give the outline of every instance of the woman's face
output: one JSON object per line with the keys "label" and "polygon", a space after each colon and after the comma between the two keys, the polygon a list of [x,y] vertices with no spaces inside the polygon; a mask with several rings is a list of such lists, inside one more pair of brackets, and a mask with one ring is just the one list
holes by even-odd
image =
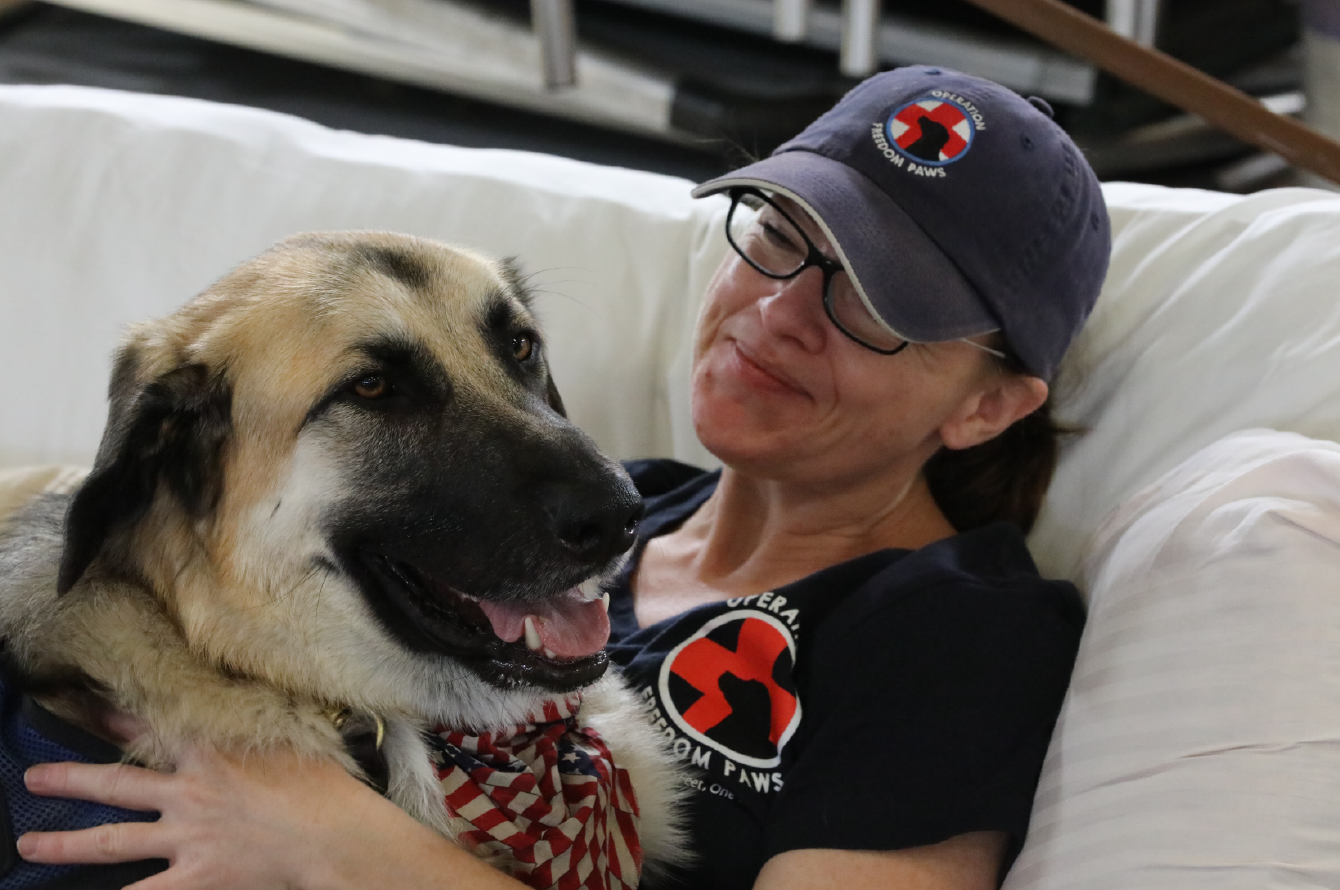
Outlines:
{"label": "woman's face", "polygon": [[[895,355],[881,355],[844,336],[827,317],[822,302],[823,273],[813,266],[792,279],[776,280],[760,274],[731,250],[710,283],[695,337],[692,401],[694,426],[705,446],[729,466],[767,478],[830,483],[844,478],[857,482],[886,471],[916,471],[942,444],[941,430],[974,408],[982,395],[999,377],[986,353],[962,341],[911,345]],[[822,252],[831,258],[836,254],[818,226],[794,203],[778,200]]]}

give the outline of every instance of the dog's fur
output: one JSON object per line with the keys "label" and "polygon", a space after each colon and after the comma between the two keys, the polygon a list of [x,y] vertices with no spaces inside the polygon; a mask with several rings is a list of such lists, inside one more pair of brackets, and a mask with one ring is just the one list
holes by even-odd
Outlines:
{"label": "dog's fur", "polygon": [[[514,266],[434,242],[384,233],[321,233],[294,237],[239,267],[171,317],[133,327],[114,361],[108,422],[93,470],[72,495],[46,494],[17,510],[0,538],[0,628],[7,665],[50,710],[96,731],[99,709],[114,707],[145,719],[151,733],[128,755],[163,767],[184,744],[203,741],[237,752],[286,746],[311,757],[333,758],[359,774],[328,714],[339,707],[385,719],[389,798],[448,837],[452,833],[421,733],[429,723],[484,730],[516,723],[546,698],[595,682],[604,669],[604,654],[565,662],[530,652],[523,639],[506,646],[475,617],[455,626],[424,599],[462,608],[460,593],[497,602],[540,604],[555,598],[600,595],[595,584],[623,558],[640,504],[624,473],[568,422],[547,368],[527,293]],[[631,774],[642,811],[641,840],[649,861],[678,858],[677,775],[637,705],[615,680],[605,677],[586,690],[583,712]]]}

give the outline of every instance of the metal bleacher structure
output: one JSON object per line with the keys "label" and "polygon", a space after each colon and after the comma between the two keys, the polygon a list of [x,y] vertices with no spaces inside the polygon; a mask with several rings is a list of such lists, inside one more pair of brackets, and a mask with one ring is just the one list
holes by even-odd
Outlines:
{"label": "metal bleacher structure", "polygon": [[[1248,191],[1288,168],[1270,153],[1256,153],[1197,119],[1119,87],[1088,62],[1053,48],[966,4],[921,0],[583,0],[319,0],[48,0],[51,4],[245,48],[707,151],[731,145],[764,154],[833,103],[857,78],[884,67],[918,63],[942,65],[984,76],[1025,94],[1039,95],[1068,111],[1059,118],[1083,146],[1101,177],[1132,177],[1189,164],[1246,164],[1214,173],[1213,187]],[[1285,49],[1297,34],[1277,25],[1293,8],[1277,0],[1068,0],[1139,43],[1169,49],[1190,32],[1202,53],[1228,53],[1216,76]],[[1274,77],[1249,89],[1275,113],[1299,114],[1305,102],[1296,77]],[[1223,32],[1229,8],[1256,10]],[[750,74],[731,68],[737,48]],[[1255,57],[1236,48],[1256,41]],[[0,0],[0,8],[23,4],[28,0]],[[1187,28],[1186,10],[1202,16]]]}
{"label": "metal bleacher structure", "polygon": [[[530,0],[530,22],[494,13],[486,3],[460,3],[449,0],[55,0],[59,5],[268,52],[673,141],[695,138],[675,122],[676,78],[603,48],[577,43],[575,0]],[[978,33],[881,10],[880,0],[842,0],[840,8],[804,0],[615,0],[625,5],[666,13],[820,49],[838,50],[842,74],[857,77],[889,64],[933,63],[981,74],[1018,90],[1081,105],[1092,98],[1096,74],[1091,65],[1031,41]],[[1106,0],[1106,21],[1122,34],[1153,44],[1161,0]]]}

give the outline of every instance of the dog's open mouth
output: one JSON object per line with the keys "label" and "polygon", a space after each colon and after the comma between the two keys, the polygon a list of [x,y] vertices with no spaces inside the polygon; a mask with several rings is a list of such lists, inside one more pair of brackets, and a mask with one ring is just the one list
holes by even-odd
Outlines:
{"label": "dog's open mouth", "polygon": [[431,644],[432,649],[462,658],[484,678],[504,687],[526,685],[564,692],[592,683],[604,673],[608,662],[603,649],[610,631],[606,600],[593,584],[588,592],[576,587],[536,603],[500,602],[472,597],[442,582],[428,578],[409,565],[379,554],[365,554],[361,561],[376,580],[381,592],[404,621],[393,622],[402,633],[415,632]]}

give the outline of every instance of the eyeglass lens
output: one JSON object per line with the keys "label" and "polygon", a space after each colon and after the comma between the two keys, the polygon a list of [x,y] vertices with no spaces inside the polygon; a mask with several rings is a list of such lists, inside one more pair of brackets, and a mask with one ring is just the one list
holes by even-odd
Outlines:
{"label": "eyeglass lens", "polygon": [[[760,193],[748,193],[760,207],[757,217],[742,229],[737,225],[736,215],[745,195],[736,196],[727,223],[728,240],[742,257],[763,274],[778,279],[793,277],[805,268],[811,256],[813,242],[792,220],[789,214]],[[834,260],[828,258],[833,267],[826,270],[827,286],[825,305],[832,320],[844,333],[866,346],[882,351],[891,351],[903,346],[905,341],[891,333],[875,319],[862,300],[847,272]],[[739,211],[741,225],[747,212]]]}

